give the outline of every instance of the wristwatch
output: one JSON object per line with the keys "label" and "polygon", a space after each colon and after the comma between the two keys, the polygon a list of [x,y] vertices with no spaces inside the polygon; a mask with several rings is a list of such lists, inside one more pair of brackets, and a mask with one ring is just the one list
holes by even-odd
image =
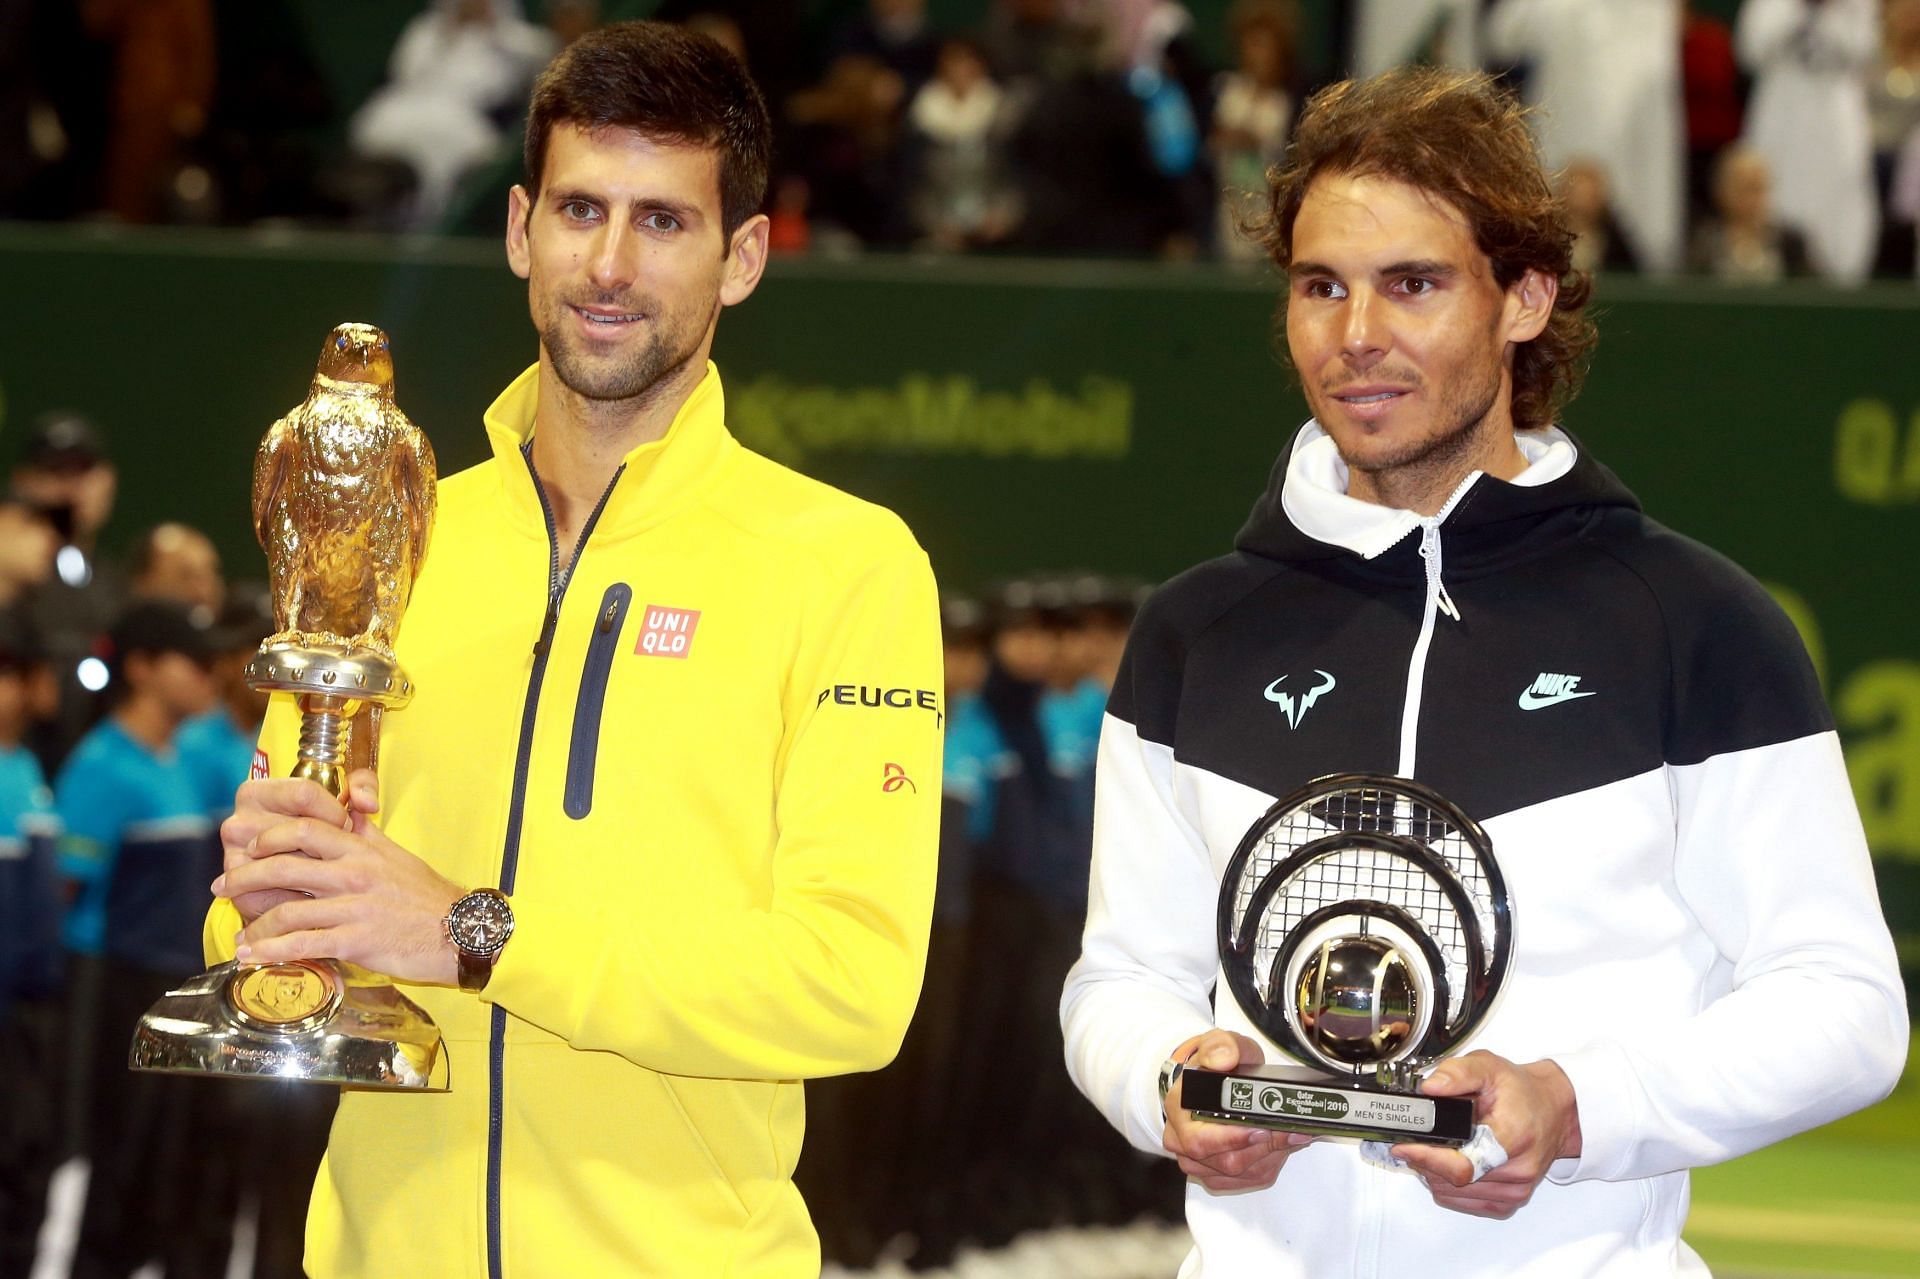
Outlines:
{"label": "wristwatch", "polygon": [[482,888],[472,892],[454,902],[443,922],[447,936],[455,948],[458,962],[458,981],[461,989],[476,992],[486,986],[498,956],[513,933],[515,921],[509,901],[505,895],[494,889]]}

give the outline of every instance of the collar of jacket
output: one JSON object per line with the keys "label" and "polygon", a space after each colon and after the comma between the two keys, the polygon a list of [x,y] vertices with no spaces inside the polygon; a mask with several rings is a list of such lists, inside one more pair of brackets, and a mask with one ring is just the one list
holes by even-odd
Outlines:
{"label": "collar of jacket", "polygon": [[[1477,471],[1467,476],[1439,516],[1450,571],[1504,563],[1556,540],[1554,529],[1566,535],[1585,527],[1588,517],[1607,507],[1639,508],[1631,492],[1563,428],[1554,427],[1514,435],[1529,466],[1510,483]],[[1295,562],[1357,557],[1388,573],[1421,572],[1414,533],[1423,521],[1418,513],[1362,501],[1346,495],[1347,471],[1326,431],[1310,419],[1276,461],[1267,487],[1235,541],[1237,549],[1267,558]]]}
{"label": "collar of jacket", "polygon": [[[638,446],[622,458],[623,469],[592,534],[596,544],[630,536],[660,522],[698,497],[717,480],[728,454],[738,446],[725,425],[724,393],[716,366],[709,360],[705,374],[678,411],[662,438]],[[533,432],[541,369],[536,362],[504,389],[483,416],[486,429],[515,520],[525,519],[545,537],[545,517],[521,449]]]}

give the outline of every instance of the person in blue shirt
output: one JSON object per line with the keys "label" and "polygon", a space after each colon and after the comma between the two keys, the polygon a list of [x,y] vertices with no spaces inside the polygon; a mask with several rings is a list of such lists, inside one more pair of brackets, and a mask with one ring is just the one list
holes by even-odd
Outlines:
{"label": "person in blue shirt", "polygon": [[220,612],[210,640],[217,650],[211,666],[216,699],[208,709],[184,722],[177,733],[176,746],[182,759],[195,778],[209,816],[219,823],[233,812],[236,789],[250,776],[267,703],[267,696],[247,686],[244,670],[261,643],[273,630],[271,604],[264,590],[235,590]]}
{"label": "person in blue shirt", "polygon": [[50,1178],[60,1150],[60,990],[63,972],[58,935],[60,905],[54,878],[54,842],[60,826],[37,757],[22,742],[31,721],[31,678],[42,657],[30,623],[18,611],[0,608],[0,1098],[0,1251],[0,1275],[26,1275],[32,1266]]}
{"label": "person in blue shirt", "polygon": [[75,1279],[123,1279],[151,1259],[160,1259],[168,1276],[223,1274],[231,1241],[233,1189],[208,1137],[228,1103],[211,1092],[214,1082],[130,1073],[125,1065],[136,1020],[162,992],[203,968],[200,935],[210,882],[221,870],[221,850],[204,795],[176,746],[179,727],[214,701],[210,670],[215,653],[208,626],[178,604],[149,602],[132,605],[110,630],[109,714],[77,744],[57,775],[56,804],[65,827],[58,864],[74,895],[63,926],[64,944],[90,980],[76,983],[79,1005],[72,1014],[92,1032],[81,1064],[90,1066],[89,1127],[84,1144],[91,1173],[72,1273]]}

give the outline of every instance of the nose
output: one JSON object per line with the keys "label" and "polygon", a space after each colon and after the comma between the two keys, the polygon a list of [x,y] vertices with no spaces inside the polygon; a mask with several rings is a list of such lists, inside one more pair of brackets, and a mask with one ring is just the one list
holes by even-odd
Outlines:
{"label": "nose", "polygon": [[1345,302],[1342,332],[1342,352],[1351,361],[1370,363],[1385,353],[1391,344],[1384,304],[1370,288],[1356,287]]}
{"label": "nose", "polygon": [[638,237],[621,219],[608,218],[596,233],[587,267],[589,277],[595,286],[605,292],[617,292],[631,284],[636,277]]}

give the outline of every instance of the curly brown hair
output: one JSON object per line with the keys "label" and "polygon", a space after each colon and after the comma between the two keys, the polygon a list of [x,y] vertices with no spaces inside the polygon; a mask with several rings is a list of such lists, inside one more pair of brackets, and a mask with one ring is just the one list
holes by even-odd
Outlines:
{"label": "curly brown hair", "polygon": [[1365,80],[1338,82],[1309,99],[1284,163],[1268,172],[1268,204],[1246,229],[1283,271],[1290,267],[1294,224],[1313,180],[1326,173],[1386,178],[1417,188],[1445,202],[1465,219],[1500,288],[1508,288],[1532,268],[1557,278],[1559,286],[1551,317],[1541,335],[1515,348],[1511,413],[1517,430],[1545,428],[1577,393],[1598,333],[1584,310],[1591,297],[1591,277],[1572,268],[1573,233],[1538,157],[1523,106],[1489,76],[1428,67],[1402,67]]}

